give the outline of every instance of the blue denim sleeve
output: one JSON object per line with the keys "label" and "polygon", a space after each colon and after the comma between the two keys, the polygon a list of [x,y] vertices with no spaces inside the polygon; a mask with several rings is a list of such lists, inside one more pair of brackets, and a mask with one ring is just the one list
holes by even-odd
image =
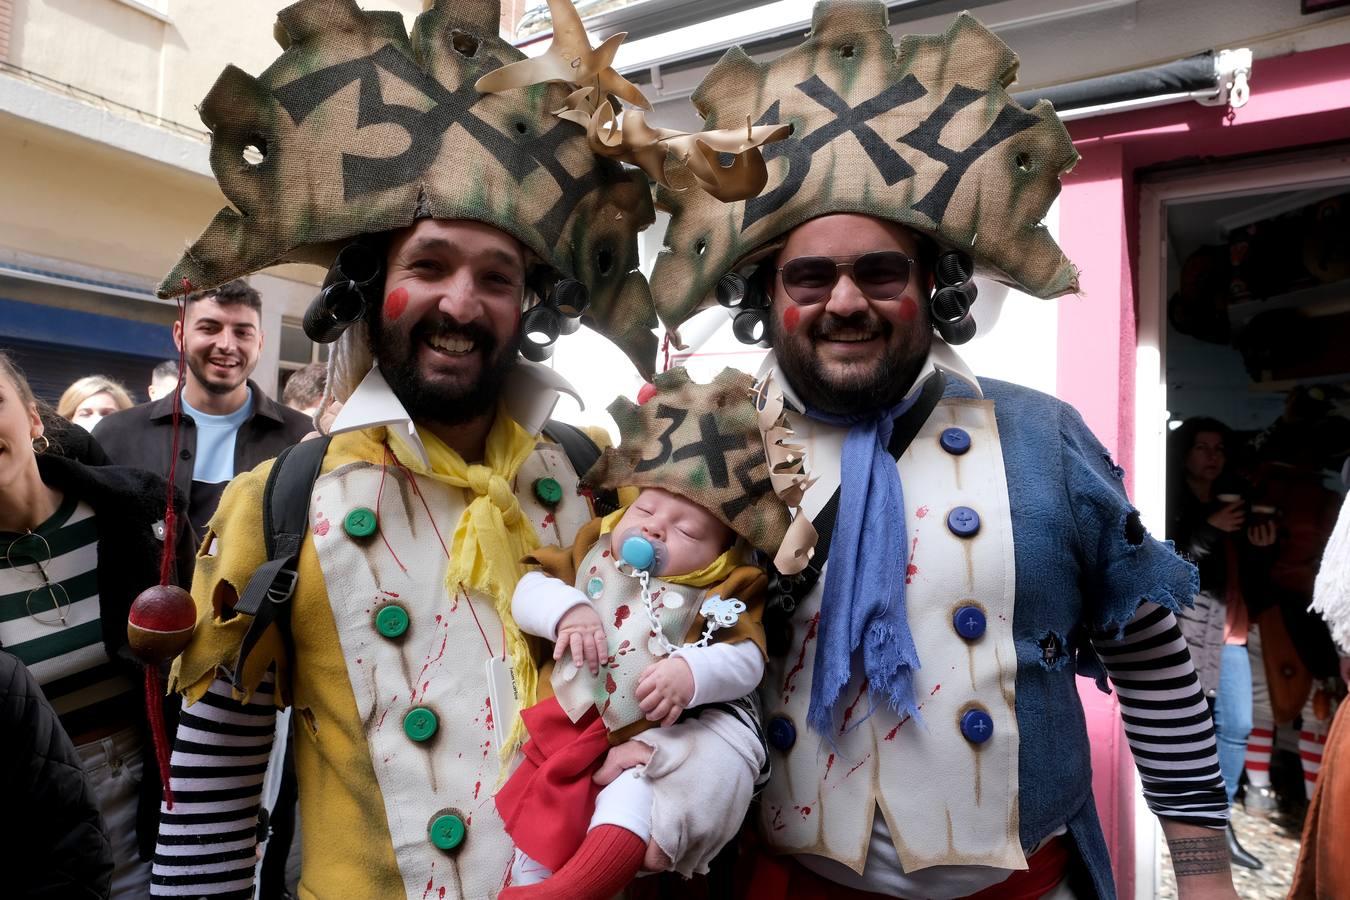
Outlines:
{"label": "blue denim sleeve", "polygon": [[1149,601],[1177,612],[1183,605],[1190,606],[1199,588],[1197,569],[1177,554],[1171,541],[1160,541],[1149,535],[1125,491],[1123,473],[1072,407],[1063,403],[1059,413],[1065,488],[1075,521],[1086,627],[1095,635],[1118,639],[1142,602]]}

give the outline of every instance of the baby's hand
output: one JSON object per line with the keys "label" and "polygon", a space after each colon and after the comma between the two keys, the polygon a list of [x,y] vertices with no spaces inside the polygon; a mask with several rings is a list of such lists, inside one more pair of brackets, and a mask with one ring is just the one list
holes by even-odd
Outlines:
{"label": "baby's hand", "polygon": [[695,689],[693,673],[687,662],[678,657],[660,660],[645,669],[639,679],[636,695],[640,708],[648,720],[658,722],[664,727],[674,724],[693,697]]}
{"label": "baby's hand", "polygon": [[593,607],[588,604],[578,604],[567,611],[559,621],[553,656],[554,660],[560,660],[570,647],[573,663],[579,670],[585,661],[592,675],[598,674],[601,661],[607,657],[607,643],[602,621]]}

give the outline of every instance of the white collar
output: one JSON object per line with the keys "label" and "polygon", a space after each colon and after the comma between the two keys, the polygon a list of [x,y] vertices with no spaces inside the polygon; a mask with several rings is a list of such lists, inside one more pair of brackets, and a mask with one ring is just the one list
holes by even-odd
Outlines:
{"label": "white collar", "polygon": [[[953,348],[939,337],[934,335],[929,353],[906,398],[920,389],[928,376],[935,371],[939,370],[961,381],[971,388],[977,398],[982,398],[983,394],[975,376],[964,361]],[[805,407],[778,366],[775,352],[771,350],[766,355],[756,377],[761,380],[771,372],[775,373],[777,382],[788,405],[798,411],[803,411]]]}
{"label": "white collar", "polygon": [[[428,454],[412,419],[375,364],[346,401],[328,432],[333,434],[381,426],[385,426],[414,452],[424,465],[429,465]],[[574,388],[552,368],[521,359],[508,376],[505,391],[507,411],[530,435],[537,435],[551,416],[561,392],[572,396],[584,409],[584,404]]]}

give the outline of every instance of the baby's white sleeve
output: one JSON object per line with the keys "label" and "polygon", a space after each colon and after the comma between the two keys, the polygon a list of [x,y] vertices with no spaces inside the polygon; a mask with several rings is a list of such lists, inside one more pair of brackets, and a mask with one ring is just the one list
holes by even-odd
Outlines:
{"label": "baby's white sleeve", "polygon": [[512,598],[512,615],[522,632],[555,641],[559,621],[567,611],[580,604],[591,605],[587,597],[579,590],[542,572],[534,571],[526,574],[519,580]]}
{"label": "baby's white sleeve", "polygon": [[732,643],[716,643],[700,648],[680,649],[671,654],[672,658],[682,658],[690,667],[695,683],[694,695],[688,706],[692,707],[719,702],[726,702],[740,698],[754,691],[763,677],[764,659],[759,647],[751,640],[744,640]]}

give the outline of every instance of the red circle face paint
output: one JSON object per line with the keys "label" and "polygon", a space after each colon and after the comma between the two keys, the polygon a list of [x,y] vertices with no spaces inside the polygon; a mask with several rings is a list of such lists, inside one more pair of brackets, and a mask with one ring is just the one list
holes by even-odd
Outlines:
{"label": "red circle face paint", "polygon": [[799,325],[800,317],[800,308],[794,305],[786,308],[783,313],[782,318],[784,327],[790,332],[795,331]]}
{"label": "red circle face paint", "polygon": [[391,291],[385,300],[384,309],[385,316],[390,319],[398,319],[406,309],[409,297],[407,289],[403,287],[399,287]]}
{"label": "red circle face paint", "polygon": [[902,298],[899,309],[899,315],[902,320],[908,322],[914,321],[918,316],[919,308],[913,297],[906,296]]}

